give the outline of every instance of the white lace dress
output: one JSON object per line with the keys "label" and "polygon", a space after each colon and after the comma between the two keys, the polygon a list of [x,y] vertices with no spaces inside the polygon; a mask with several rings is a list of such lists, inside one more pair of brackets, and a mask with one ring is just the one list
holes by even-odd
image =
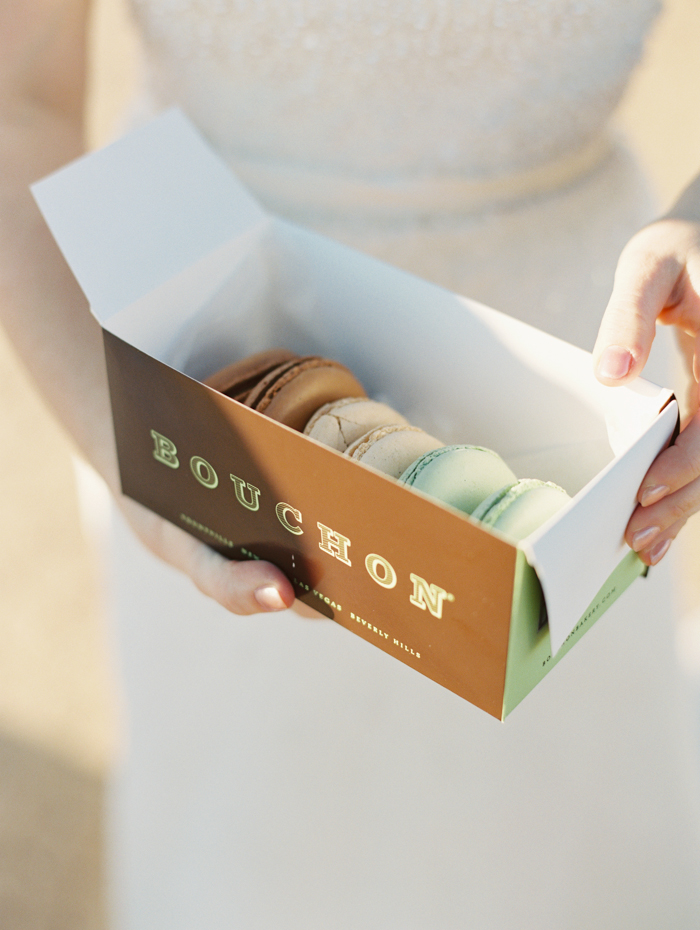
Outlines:
{"label": "white lace dress", "polygon": [[[129,748],[114,784],[111,824],[115,930],[387,930],[516,930],[633,930],[700,927],[700,839],[693,761],[678,693],[666,566],[636,584],[503,725],[330,622],[307,622],[291,614],[237,619],[200,597],[190,583],[148,557],[117,525],[115,590]],[[605,129],[658,8],[656,0],[183,0],[131,0],[144,37],[149,81],[139,106],[148,113],[174,101],[184,108],[266,205],[285,215],[590,348],[609,292],[616,258],[630,234],[654,215],[652,202],[634,161]]]}

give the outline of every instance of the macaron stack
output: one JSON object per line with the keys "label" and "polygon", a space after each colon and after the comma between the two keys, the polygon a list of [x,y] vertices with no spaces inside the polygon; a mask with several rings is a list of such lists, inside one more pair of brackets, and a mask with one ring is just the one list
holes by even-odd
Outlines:
{"label": "macaron stack", "polygon": [[336,361],[316,356],[299,356],[285,349],[271,349],[237,361],[212,375],[204,383],[283,424],[299,431],[393,478],[398,478],[415,459],[424,453],[442,446],[441,442],[408,422],[402,415],[385,404],[368,398],[362,385],[348,368]]}
{"label": "macaron stack", "polygon": [[302,432],[325,445],[495,529],[514,541],[523,539],[562,508],[570,498],[559,486],[536,479],[519,479],[494,450],[467,444],[445,446],[441,441],[409,423],[400,413],[383,403],[368,398],[363,387],[350,370],[338,362],[317,356],[299,356],[285,349],[273,349],[239,360],[211,376],[203,383],[285,425]]}

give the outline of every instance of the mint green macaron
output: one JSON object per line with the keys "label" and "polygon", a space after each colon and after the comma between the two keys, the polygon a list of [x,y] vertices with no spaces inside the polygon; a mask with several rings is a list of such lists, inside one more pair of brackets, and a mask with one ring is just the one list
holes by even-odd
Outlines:
{"label": "mint green macaron", "polygon": [[411,464],[399,478],[401,482],[467,514],[471,514],[482,501],[504,486],[513,484],[517,477],[495,451],[478,446],[465,444],[446,446],[427,452]]}
{"label": "mint green macaron", "polygon": [[570,498],[566,491],[555,484],[535,479],[521,479],[498,490],[482,502],[472,513],[472,517],[491,527],[495,528],[516,542],[528,536],[566,505]]}

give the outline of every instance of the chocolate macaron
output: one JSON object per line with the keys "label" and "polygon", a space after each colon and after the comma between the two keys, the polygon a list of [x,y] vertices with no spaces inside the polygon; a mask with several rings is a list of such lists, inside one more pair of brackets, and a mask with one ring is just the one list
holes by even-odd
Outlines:
{"label": "chocolate macaron", "polygon": [[348,368],[336,361],[316,356],[296,357],[281,364],[266,374],[244,399],[246,405],[289,427],[302,431],[315,412],[329,402],[350,396],[363,397],[366,393],[362,385]]}
{"label": "chocolate macaron", "polygon": [[253,388],[257,386],[260,380],[282,364],[299,357],[294,353],[284,348],[273,348],[246,357],[236,361],[219,370],[202,383],[222,393],[243,403]]}

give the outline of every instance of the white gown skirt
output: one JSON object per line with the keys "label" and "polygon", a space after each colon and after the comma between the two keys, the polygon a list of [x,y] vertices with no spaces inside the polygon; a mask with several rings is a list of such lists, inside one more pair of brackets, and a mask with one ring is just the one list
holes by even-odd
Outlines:
{"label": "white gown skirt", "polygon": [[[117,517],[113,532],[114,604],[127,738],[110,797],[110,867],[114,930],[389,930],[550,930],[696,930],[700,925],[700,825],[694,709],[686,704],[675,652],[669,560],[635,583],[503,725],[330,621],[303,619],[293,613],[237,619],[200,595],[191,583],[143,551]],[[626,159],[618,154],[590,176],[559,192],[488,215],[362,228],[362,222],[319,224],[323,230],[590,348],[610,287],[615,260],[627,237],[651,216],[648,198]]]}

